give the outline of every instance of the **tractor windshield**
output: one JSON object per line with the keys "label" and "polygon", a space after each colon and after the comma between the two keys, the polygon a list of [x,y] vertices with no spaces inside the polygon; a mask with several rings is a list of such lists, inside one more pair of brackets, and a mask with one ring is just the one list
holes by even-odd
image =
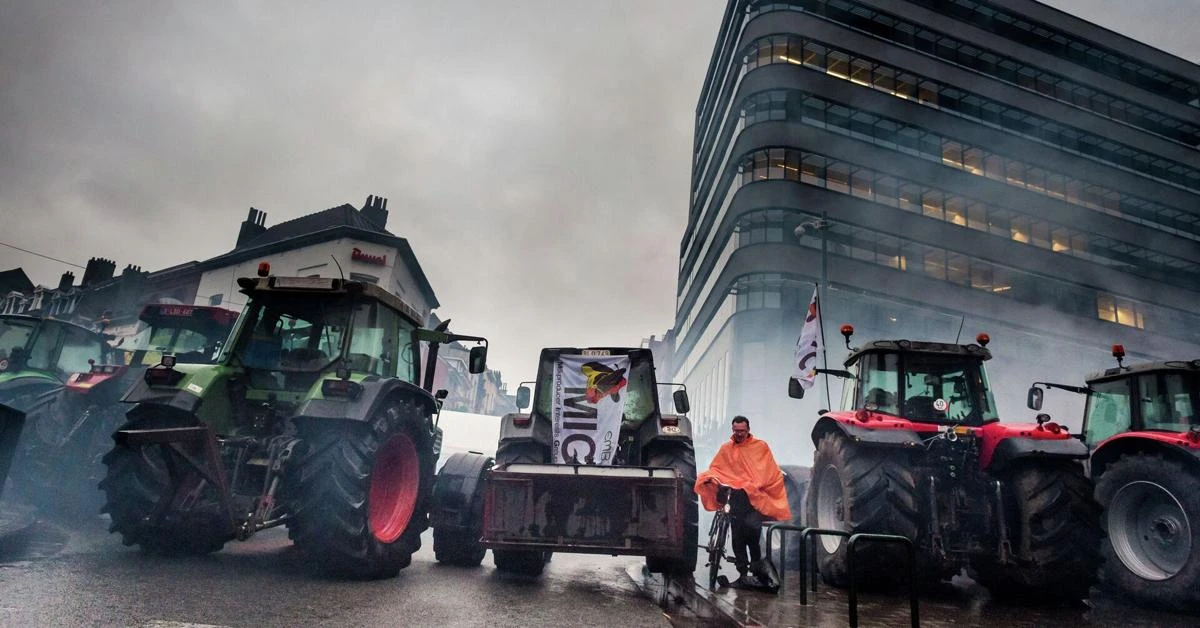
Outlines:
{"label": "tractor windshield", "polygon": [[[623,404],[622,423],[628,426],[637,426],[653,416],[656,410],[657,390],[653,360],[646,354],[635,351],[629,353],[630,362],[625,384],[620,394]],[[536,384],[535,411],[545,417],[552,416],[554,364],[559,354],[549,353],[543,355],[544,360],[539,369],[539,378]]]}
{"label": "tractor windshield", "polygon": [[1200,400],[1196,399],[1200,391],[1200,377],[1194,372],[1160,372],[1137,376],[1138,398],[1143,429],[1176,432],[1185,432],[1193,427],[1200,426],[1200,421],[1197,417],[1197,410],[1200,406]]}
{"label": "tractor windshield", "polygon": [[9,370],[15,370],[20,368],[19,363],[29,339],[35,327],[34,321],[9,318],[0,318],[0,367],[0,371]]}
{"label": "tractor windshield", "polygon": [[133,366],[149,366],[159,363],[163,353],[175,354],[178,363],[214,364],[232,325],[234,313],[227,310],[201,308],[190,306],[158,306],[153,308],[148,308],[141,314],[138,328],[131,341],[120,348],[134,352]]}
{"label": "tractor windshield", "polygon": [[1131,394],[1129,377],[1115,380],[1093,384],[1088,396],[1084,430],[1085,440],[1089,443],[1098,443],[1114,435],[1131,430]]}
{"label": "tractor windshield", "polygon": [[980,360],[954,356],[913,353],[904,355],[903,416],[915,421],[950,422],[978,425],[998,419],[994,400]]}
{"label": "tractor windshield", "polygon": [[[74,325],[52,320],[39,322],[30,340],[31,331],[19,332],[14,336],[26,339],[25,347],[8,346],[7,370],[30,369],[49,373],[61,379],[73,373],[89,371],[92,363],[103,363],[108,360],[111,350],[102,335]],[[5,331],[2,343],[8,344],[9,332]]]}
{"label": "tractor windshield", "polygon": [[314,373],[324,370],[342,355],[343,340],[348,330],[351,316],[351,301],[342,295],[267,293],[256,297],[249,307],[233,355],[246,368],[268,371]]}

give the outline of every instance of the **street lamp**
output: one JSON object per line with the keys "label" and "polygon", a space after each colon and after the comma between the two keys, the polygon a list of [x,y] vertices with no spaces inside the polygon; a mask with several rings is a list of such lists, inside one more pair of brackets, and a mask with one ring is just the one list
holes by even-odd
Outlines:
{"label": "street lamp", "polygon": [[820,236],[821,246],[821,275],[819,288],[822,297],[825,293],[825,287],[827,283],[827,240],[826,233],[832,224],[827,219],[827,212],[822,212],[821,218],[814,218],[801,222],[794,230],[795,236],[799,239],[806,235],[813,234]]}

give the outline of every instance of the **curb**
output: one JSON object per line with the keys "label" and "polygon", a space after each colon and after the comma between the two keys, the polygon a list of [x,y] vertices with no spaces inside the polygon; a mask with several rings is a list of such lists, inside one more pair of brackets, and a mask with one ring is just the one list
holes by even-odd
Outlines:
{"label": "curb", "polygon": [[666,578],[662,575],[647,572],[643,566],[628,568],[627,573],[635,586],[642,594],[657,602],[666,617],[675,625],[725,627],[755,626],[760,624],[748,622],[749,618],[738,619],[742,614],[730,605],[701,586],[692,579]]}

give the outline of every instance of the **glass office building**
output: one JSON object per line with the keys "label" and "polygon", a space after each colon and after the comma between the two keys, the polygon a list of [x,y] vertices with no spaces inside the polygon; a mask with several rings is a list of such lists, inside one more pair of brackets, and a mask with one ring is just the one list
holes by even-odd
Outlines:
{"label": "glass office building", "polygon": [[[847,354],[837,327],[846,322],[856,326],[855,342],[882,337],[970,342],[979,331],[992,336],[990,374],[1004,421],[1031,420],[1023,395],[1034,379],[1079,383],[1085,374],[1111,366],[1110,345],[1124,343],[1132,359],[1200,358],[1200,66],[1030,0],[729,0],[697,108],[689,216],[681,242],[674,331],[676,380],[688,384],[702,458],[724,440],[732,414],[747,414],[755,432],[770,439],[781,462],[811,462],[810,430],[820,408],[839,404],[841,382],[819,383],[799,402],[786,396],[794,346],[815,282],[828,275],[822,294],[828,364],[836,368]],[[1080,402],[1049,396],[1056,419],[1077,428]]]}

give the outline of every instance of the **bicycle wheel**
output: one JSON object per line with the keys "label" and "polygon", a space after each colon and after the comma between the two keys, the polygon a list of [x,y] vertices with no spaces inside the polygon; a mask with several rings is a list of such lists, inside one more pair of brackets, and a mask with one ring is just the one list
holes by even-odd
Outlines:
{"label": "bicycle wheel", "polygon": [[728,515],[722,512],[716,515],[713,522],[714,532],[710,537],[709,554],[709,588],[715,588],[719,574],[721,561],[724,555],[725,542],[729,526]]}

